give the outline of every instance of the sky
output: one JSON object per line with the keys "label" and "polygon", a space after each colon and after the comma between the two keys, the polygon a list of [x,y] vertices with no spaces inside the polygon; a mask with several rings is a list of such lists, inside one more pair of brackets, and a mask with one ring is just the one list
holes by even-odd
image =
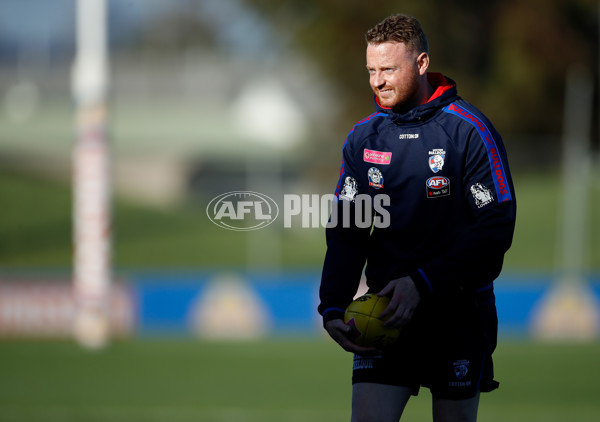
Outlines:
{"label": "sky", "polygon": [[[206,27],[212,30],[220,48],[233,54],[257,55],[277,51],[276,37],[271,36],[269,22],[253,10],[248,8],[241,0],[108,0],[111,43],[118,43],[132,36],[146,24],[166,13],[170,13],[177,7],[186,7],[186,12],[191,10]],[[72,48],[74,44],[76,0],[1,0],[0,5],[0,54],[16,49]]]}

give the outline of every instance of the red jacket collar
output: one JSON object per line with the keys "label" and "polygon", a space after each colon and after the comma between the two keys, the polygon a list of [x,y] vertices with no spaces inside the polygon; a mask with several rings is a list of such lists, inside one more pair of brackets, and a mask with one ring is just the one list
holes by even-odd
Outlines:
{"label": "red jacket collar", "polygon": [[449,82],[443,74],[434,72],[432,72],[427,74],[428,81],[434,89],[433,93],[427,102],[431,102],[442,95],[446,92],[454,87],[454,83]]}
{"label": "red jacket collar", "polygon": [[[442,73],[432,72],[428,72],[427,77],[429,84],[434,88],[434,92],[426,102],[430,102],[438,98],[451,89],[455,86],[454,82],[448,80]],[[385,107],[380,104],[378,99],[375,95],[375,100],[377,105],[382,109],[387,110],[391,110],[391,108]]]}

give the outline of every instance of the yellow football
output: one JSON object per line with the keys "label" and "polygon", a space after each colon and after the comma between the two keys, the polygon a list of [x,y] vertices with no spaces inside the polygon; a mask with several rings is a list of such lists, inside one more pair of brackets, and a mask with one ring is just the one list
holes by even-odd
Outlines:
{"label": "yellow football", "polygon": [[351,336],[354,342],[359,345],[369,347],[374,347],[378,349],[384,349],[397,341],[401,330],[394,328],[388,328],[383,325],[385,321],[379,318],[379,316],[389,303],[390,299],[384,296],[380,297],[375,294],[366,294],[354,300],[346,309],[344,318],[344,322],[353,328]]}

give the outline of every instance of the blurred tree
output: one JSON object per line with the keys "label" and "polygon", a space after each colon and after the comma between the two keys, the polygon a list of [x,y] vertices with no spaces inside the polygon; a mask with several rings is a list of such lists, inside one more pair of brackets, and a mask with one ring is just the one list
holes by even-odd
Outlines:
{"label": "blurred tree", "polygon": [[492,0],[485,2],[474,0],[450,0],[442,2],[431,0],[404,1],[401,5],[381,0],[366,2],[354,0],[244,0],[261,12],[293,43],[289,48],[299,48],[313,57],[337,89],[344,125],[350,125],[371,110],[370,93],[364,68],[364,32],[389,14],[401,12],[416,16],[422,23],[430,41],[433,71],[441,71],[457,81],[460,94],[489,114],[502,133],[534,136],[539,140],[551,134],[557,140],[561,130],[565,71],[571,64],[582,63],[595,70],[598,50],[597,0]]}
{"label": "blurred tree", "polygon": [[[366,30],[388,15],[401,12],[419,17],[429,38],[431,50],[431,70],[442,72],[457,81],[460,94],[490,116],[509,144],[519,137],[527,137],[527,148],[537,149],[543,143],[545,149],[557,151],[562,127],[563,101],[566,69],[574,63],[584,64],[596,72],[598,60],[598,0],[491,0],[484,2],[477,0],[407,0],[400,4],[383,0],[362,1],[356,0],[239,0],[235,2],[223,2],[223,9],[211,9],[213,13],[226,13],[234,3],[237,16],[210,22],[197,1],[182,1],[167,14],[148,23],[139,34],[134,48],[157,54],[177,54],[188,48],[215,49],[222,48],[217,32],[234,28],[244,36],[252,39],[251,27],[240,25],[240,14],[257,14],[262,17],[252,22],[270,25],[267,32],[272,39],[273,52],[252,53],[254,57],[264,56],[284,60],[285,54],[308,55],[320,69],[335,93],[340,119],[330,128],[338,133],[345,132],[359,119],[373,110],[364,62]],[[264,42],[263,50],[271,48]]]}
{"label": "blurred tree", "polygon": [[566,69],[573,64],[582,64],[594,69],[597,55],[597,31],[596,12],[597,2],[584,0],[576,1],[512,0],[500,3],[497,9],[494,32],[492,40],[492,66],[488,74],[485,103],[492,114],[498,116],[499,122],[512,131],[542,134],[560,133]]}
{"label": "blurred tree", "polygon": [[137,38],[138,48],[145,52],[150,52],[156,54],[179,54],[180,52],[190,48],[201,48],[205,49],[214,47],[215,43],[215,35],[201,22],[195,9],[189,6],[178,8],[174,8],[172,12],[166,15],[161,19],[154,20],[142,28]]}

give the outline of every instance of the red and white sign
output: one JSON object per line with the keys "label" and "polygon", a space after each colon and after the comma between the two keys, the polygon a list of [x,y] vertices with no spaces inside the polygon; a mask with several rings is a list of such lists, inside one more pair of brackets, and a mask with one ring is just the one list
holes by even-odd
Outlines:
{"label": "red and white sign", "polygon": [[[25,280],[12,280],[10,281],[0,281],[0,337],[36,337],[49,338],[60,337],[72,337],[76,310],[72,283],[68,281],[46,280],[33,281]],[[131,334],[134,329],[134,303],[133,296],[129,289],[122,285],[111,285],[108,301],[109,327],[111,335],[118,337]]]}

